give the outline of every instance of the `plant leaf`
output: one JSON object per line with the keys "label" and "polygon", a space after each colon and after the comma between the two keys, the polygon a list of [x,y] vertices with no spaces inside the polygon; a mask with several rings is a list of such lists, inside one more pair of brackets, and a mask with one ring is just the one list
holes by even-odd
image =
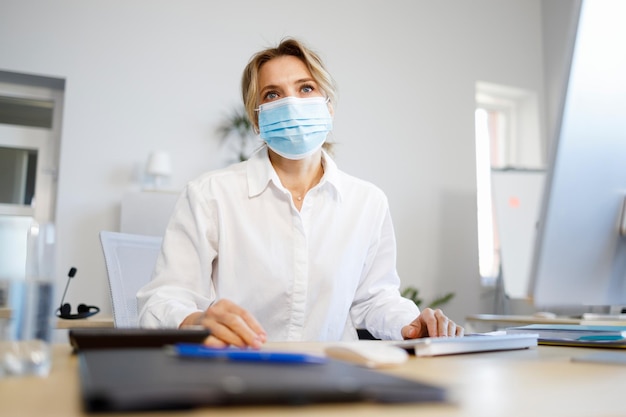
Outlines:
{"label": "plant leaf", "polygon": [[437,298],[431,302],[429,307],[432,308],[436,308],[448,303],[450,301],[454,298],[455,294],[453,292],[449,292],[449,293]]}
{"label": "plant leaf", "polygon": [[227,115],[217,128],[216,131],[221,140],[224,140],[233,132],[237,133],[240,138],[244,138],[252,134],[253,129],[252,124],[248,118],[246,113],[243,107],[238,107],[231,110],[230,114]]}

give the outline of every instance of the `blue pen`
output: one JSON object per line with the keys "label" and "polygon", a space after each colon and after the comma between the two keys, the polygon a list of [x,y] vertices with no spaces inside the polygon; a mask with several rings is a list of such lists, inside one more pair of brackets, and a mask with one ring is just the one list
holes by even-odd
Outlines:
{"label": "blue pen", "polygon": [[179,357],[188,358],[203,358],[225,360],[230,361],[253,362],[278,363],[305,364],[321,364],[327,361],[325,357],[299,353],[285,352],[268,351],[233,348],[212,348],[200,344],[180,343],[173,346],[174,351]]}

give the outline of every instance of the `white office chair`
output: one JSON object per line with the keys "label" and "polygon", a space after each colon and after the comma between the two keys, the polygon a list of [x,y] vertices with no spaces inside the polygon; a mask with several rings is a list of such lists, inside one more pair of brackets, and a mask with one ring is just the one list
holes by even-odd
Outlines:
{"label": "white office chair", "polygon": [[113,315],[115,327],[139,327],[136,295],[139,289],[150,281],[161,245],[162,237],[130,234],[106,231],[100,231],[100,238],[106,265],[111,295]]}

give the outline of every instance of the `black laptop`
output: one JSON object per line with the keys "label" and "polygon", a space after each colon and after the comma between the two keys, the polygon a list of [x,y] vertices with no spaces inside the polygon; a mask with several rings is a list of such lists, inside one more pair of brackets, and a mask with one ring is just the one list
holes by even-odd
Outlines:
{"label": "black laptop", "polygon": [[146,348],[88,349],[79,351],[79,367],[84,409],[89,412],[185,409],[206,406],[278,404],[285,405],[297,405],[328,402],[372,401],[386,403],[445,402],[445,389],[412,380],[404,379],[377,371],[330,359],[321,363],[284,363],[236,362],[198,358],[193,359],[177,357],[167,348]]}
{"label": "black laptop", "polygon": [[145,348],[152,347],[161,347],[177,343],[201,343],[211,334],[208,329],[195,328],[191,329],[161,328],[79,328],[75,329],[70,329],[68,334],[70,343],[76,352],[91,349]]}

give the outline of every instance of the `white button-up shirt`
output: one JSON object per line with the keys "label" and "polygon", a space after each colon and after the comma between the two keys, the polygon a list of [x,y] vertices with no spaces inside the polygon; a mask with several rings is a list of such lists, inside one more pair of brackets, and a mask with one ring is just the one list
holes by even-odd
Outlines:
{"label": "white button-up shirt", "polygon": [[290,193],[282,184],[271,164],[265,146],[247,161],[203,175],[189,183],[177,202],[165,234],[152,281],[137,293],[141,327],[177,327],[190,313],[206,310],[217,298],[229,299],[252,313],[264,328],[270,341],[328,341],[357,339],[355,328],[367,328],[376,338],[401,339],[401,328],[415,319],[419,313],[417,305],[399,295],[400,282],[396,269],[396,243],[386,195],[372,184],[341,172],[327,153],[323,153],[324,175],[320,182],[306,194],[299,212],[294,205]]}

